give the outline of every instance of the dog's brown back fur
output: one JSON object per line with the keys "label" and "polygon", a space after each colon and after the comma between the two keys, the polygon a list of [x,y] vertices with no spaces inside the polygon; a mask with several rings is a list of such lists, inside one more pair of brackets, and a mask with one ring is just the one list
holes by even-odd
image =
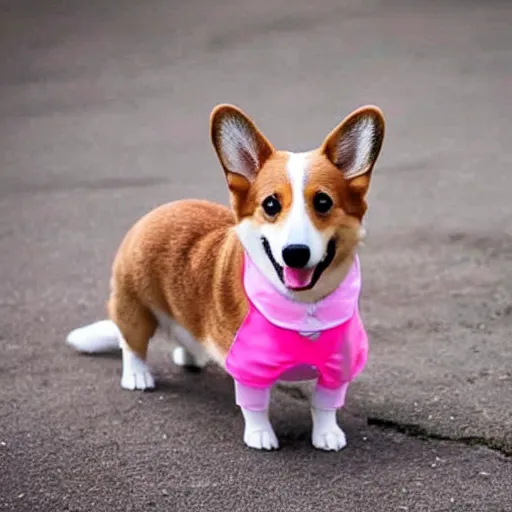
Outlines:
{"label": "dog's brown back fur", "polygon": [[113,264],[112,287],[108,308],[110,318],[117,324],[130,348],[144,358],[149,340],[156,330],[157,324],[153,311],[158,311],[169,316],[188,331],[201,343],[214,338],[218,351],[226,354],[247,311],[247,302],[241,285],[243,258],[243,249],[233,229],[235,222],[232,212],[226,207],[199,200],[185,200],[164,205],[152,211],[139,220],[125,236]]}

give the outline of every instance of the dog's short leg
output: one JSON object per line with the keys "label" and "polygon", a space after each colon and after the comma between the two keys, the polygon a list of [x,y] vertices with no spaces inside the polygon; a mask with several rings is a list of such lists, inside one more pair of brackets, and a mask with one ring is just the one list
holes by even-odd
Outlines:
{"label": "dog's short leg", "polygon": [[131,390],[149,390],[155,387],[154,379],[146,362],[148,343],[156,331],[157,323],[156,319],[152,313],[140,303],[139,299],[117,290],[111,294],[109,302],[109,314],[118,327],[122,337],[120,341],[122,352],[123,366],[121,384],[123,388]]}
{"label": "dog's short leg", "polygon": [[178,366],[186,368],[196,369],[198,370],[203,368],[206,364],[208,360],[206,356],[200,359],[180,345],[173,350],[173,362]]}
{"label": "dog's short leg", "polygon": [[269,406],[271,388],[260,389],[246,386],[235,381],[236,402],[241,408],[245,423],[244,434],[244,443],[251,448],[268,450],[277,449],[279,445],[277,438],[270,422],[268,410]]}
{"label": "dog's short leg", "polygon": [[201,369],[209,362],[209,357],[204,349],[193,336],[193,335],[181,326],[176,324],[172,327],[171,334],[180,345],[173,350],[173,360],[176,365],[186,368],[196,369]]}
{"label": "dog's short leg", "polygon": [[129,346],[125,340],[121,341],[123,367],[121,382],[121,387],[130,390],[150,390],[155,388],[155,382],[150,370],[150,369],[145,360],[135,353]]}
{"label": "dog's short leg", "polygon": [[313,423],[312,438],[312,443],[316,448],[329,451],[338,451],[342,449],[346,446],[346,437],[343,431],[338,425],[336,415],[336,410],[344,405],[345,397],[348,386],[347,382],[337,389],[331,390],[317,385],[313,394],[311,411]]}

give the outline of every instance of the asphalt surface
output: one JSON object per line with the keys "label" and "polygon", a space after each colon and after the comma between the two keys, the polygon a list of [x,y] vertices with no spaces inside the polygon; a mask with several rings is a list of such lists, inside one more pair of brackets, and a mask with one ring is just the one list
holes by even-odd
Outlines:
{"label": "asphalt surface", "polygon": [[[192,0],[178,1],[0,1],[0,405],[0,510],[19,511],[308,511],[512,511],[512,235],[511,170],[512,4],[504,1],[370,1],[343,0],[248,2]],[[370,195],[369,237],[362,254],[364,289],[361,307],[372,342],[369,366],[349,392],[347,409],[339,415],[350,445],[338,455],[319,452],[309,446],[310,421],[304,396],[297,391],[277,390],[272,414],[283,449],[275,453],[257,453],[242,446],[242,420],[234,404],[232,382],[214,366],[199,374],[186,374],[173,367],[166,345],[156,343],[149,356],[161,384],[156,392],[142,395],[119,389],[121,365],[117,355],[90,358],[78,355],[63,344],[69,329],[103,317],[111,258],[126,229],[147,210],[166,201],[190,196],[227,202],[224,180],[207,136],[210,109],[219,102],[234,102],[252,115],[268,137],[281,149],[302,150],[316,146],[339,120],[360,104],[377,103],[388,118],[387,136]]]}

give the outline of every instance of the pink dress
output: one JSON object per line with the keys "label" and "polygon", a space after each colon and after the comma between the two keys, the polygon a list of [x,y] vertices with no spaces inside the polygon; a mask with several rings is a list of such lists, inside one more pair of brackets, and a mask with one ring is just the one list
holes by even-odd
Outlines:
{"label": "pink dress", "polygon": [[299,303],[281,294],[262,274],[246,253],[244,262],[243,285],[249,301],[249,311],[238,331],[226,361],[227,372],[235,379],[238,406],[253,410],[266,409],[271,387],[278,381],[317,380],[316,405],[322,408],[336,408],[342,406],[348,385],[363,369],[367,361],[368,341],[359,313],[358,304],[361,286],[360,264],[357,256],[349,273],[337,289],[323,300],[312,304]]}

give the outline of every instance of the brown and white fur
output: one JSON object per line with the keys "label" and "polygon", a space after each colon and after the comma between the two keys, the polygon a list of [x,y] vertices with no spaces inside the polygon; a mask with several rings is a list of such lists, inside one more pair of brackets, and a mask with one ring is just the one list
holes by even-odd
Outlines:
{"label": "brown and white fur", "polygon": [[[245,114],[233,105],[218,105],[211,114],[211,134],[213,143],[226,177],[231,199],[231,208],[199,200],[181,200],[159,207],[142,217],[129,231],[122,242],[113,264],[108,312],[109,319],[73,330],[66,341],[81,352],[99,352],[121,346],[123,358],[122,388],[144,390],[156,386],[146,360],[148,344],[158,327],[163,328],[178,345],[172,355],[177,365],[203,367],[210,359],[223,366],[237,331],[249,309],[241,280],[244,249],[263,274],[281,293],[301,302],[317,302],[336,289],[350,268],[363,231],[362,220],[367,208],[366,197],[373,168],[380,151],[384,135],[384,120],[380,110],[372,106],[363,107],[353,112],[330,133],[319,148],[301,154],[276,150]],[[294,290],[286,287],[276,271],[274,263],[284,267],[283,249],[291,243],[309,247],[308,269],[317,266],[325,256],[331,239],[336,243],[335,257],[311,289]],[[319,448],[337,450],[345,445],[344,434],[337,424],[335,411],[313,411],[313,444]],[[268,418],[268,412],[258,413],[242,410],[245,420],[244,440],[250,447],[268,449],[277,447],[277,440]],[[333,205],[325,212],[315,210],[315,196],[320,192],[329,195]],[[280,211],[274,216],[265,211],[262,205],[269,196],[274,196],[280,204]],[[267,239],[275,263],[271,262],[262,243],[262,236]]]}

